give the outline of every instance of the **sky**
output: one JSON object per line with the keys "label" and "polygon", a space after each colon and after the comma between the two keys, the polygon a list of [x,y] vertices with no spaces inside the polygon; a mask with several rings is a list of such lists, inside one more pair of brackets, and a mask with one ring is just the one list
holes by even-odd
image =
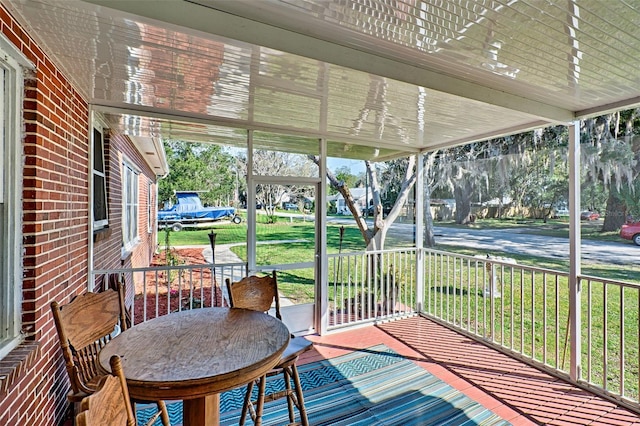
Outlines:
{"label": "sky", "polygon": [[[363,160],[345,159],[334,157],[329,157],[327,160],[327,166],[331,171],[335,171],[338,167],[345,166],[350,169],[352,174],[357,175],[365,171],[365,165]],[[228,152],[232,155],[236,155],[240,152],[244,153],[247,150],[240,148],[226,147],[227,152]]]}
{"label": "sky", "polygon": [[349,168],[352,174],[357,175],[365,171],[365,165],[363,160],[358,160],[335,158],[327,158],[327,166],[331,171],[335,171],[339,167],[345,166]]}

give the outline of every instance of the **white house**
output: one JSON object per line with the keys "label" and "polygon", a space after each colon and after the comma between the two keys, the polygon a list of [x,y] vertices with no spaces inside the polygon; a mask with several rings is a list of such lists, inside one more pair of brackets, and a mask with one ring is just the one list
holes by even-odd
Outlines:
{"label": "white house", "polygon": [[[372,195],[372,191],[365,188],[352,188],[350,190],[351,194],[360,210],[366,209],[367,204],[371,204],[373,199]],[[339,193],[332,196],[327,197],[328,202],[334,201],[336,206],[337,212],[338,214],[347,215],[351,214],[347,206],[344,197]]]}

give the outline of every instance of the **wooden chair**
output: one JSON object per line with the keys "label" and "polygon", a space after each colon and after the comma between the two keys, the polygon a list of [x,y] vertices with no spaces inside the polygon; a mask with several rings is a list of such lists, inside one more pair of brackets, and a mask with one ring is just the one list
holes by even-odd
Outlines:
{"label": "wooden chair", "polygon": [[[248,384],[239,424],[244,425],[247,411],[256,425],[261,425],[261,420],[264,403],[268,401],[272,401],[283,397],[287,398],[290,424],[300,424],[305,426],[309,424],[304,404],[304,400],[296,363],[299,356],[304,352],[312,348],[312,343],[302,337],[296,337],[292,335],[289,343],[279,363],[266,375]],[[273,271],[272,275],[263,277],[252,276],[246,277],[237,282],[231,282],[227,277],[226,282],[230,304],[234,308],[241,308],[264,312],[268,311],[275,302],[275,316],[281,320],[280,305],[278,293],[276,272]],[[266,381],[267,377],[283,373],[286,389],[266,396]],[[258,383],[258,397],[256,401],[252,401],[252,391],[255,383]],[[298,409],[301,421],[296,423],[295,418],[294,405]],[[290,383],[293,379],[293,389]]]}
{"label": "wooden chair", "polygon": [[102,376],[94,393],[84,398],[81,402],[80,412],[76,415],[76,426],[124,426],[136,426],[136,420],[130,400],[127,386],[119,356],[115,355],[110,358],[110,363],[113,375]]}
{"label": "wooden chair", "polygon": [[[55,301],[51,303],[51,307],[67,371],[71,384],[71,389],[68,395],[68,400],[76,405],[89,395],[95,392],[102,375],[98,369],[98,352],[116,335],[118,327],[124,331],[127,327],[124,305],[124,286],[120,283],[117,290],[109,289],[103,292],[97,293],[88,292],[76,297],[69,303],[65,305],[60,305]],[[164,401],[158,401],[158,413],[164,426],[171,425]]]}

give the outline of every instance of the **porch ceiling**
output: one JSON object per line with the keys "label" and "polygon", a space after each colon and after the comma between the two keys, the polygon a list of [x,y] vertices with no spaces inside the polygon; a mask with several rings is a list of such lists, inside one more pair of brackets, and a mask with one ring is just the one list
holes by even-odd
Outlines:
{"label": "porch ceiling", "polygon": [[624,0],[541,1],[497,0],[335,0],[192,0],[151,1],[129,0],[1,0],[46,50],[97,110],[106,113],[113,130],[142,138],[171,138],[246,146],[246,128],[282,136],[256,138],[258,146],[317,153],[316,137],[327,138],[330,156],[379,160],[407,153],[470,142],[595,115],[640,104],[640,6]]}

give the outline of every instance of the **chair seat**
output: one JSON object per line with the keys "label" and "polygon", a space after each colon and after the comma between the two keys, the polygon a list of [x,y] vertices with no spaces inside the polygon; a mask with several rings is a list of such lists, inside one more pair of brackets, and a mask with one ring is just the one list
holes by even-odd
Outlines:
{"label": "chair seat", "polygon": [[[301,354],[312,348],[313,343],[305,338],[291,336],[290,340],[281,357],[279,363],[269,372],[255,381],[248,383],[239,424],[243,426],[248,412],[256,426],[260,426],[262,422],[262,414],[265,401],[273,401],[277,399],[286,397],[289,416],[289,424],[300,424],[304,426],[310,426],[304,405],[304,398],[296,363]],[[248,276],[236,282],[226,279],[226,283],[231,307],[267,312],[275,302],[275,316],[281,321],[280,307],[276,274],[275,269],[271,276],[258,277],[254,276]],[[285,389],[266,394],[266,377],[283,374]],[[255,383],[258,383],[258,393],[256,401],[252,401],[252,391]],[[295,421],[294,407],[298,409],[300,417],[300,422]]]}
{"label": "chair seat", "polygon": [[289,363],[295,360],[303,353],[311,349],[313,344],[313,343],[303,337],[295,337],[290,339],[289,343],[287,347],[283,353],[280,361],[275,368],[280,368],[284,365]]}

